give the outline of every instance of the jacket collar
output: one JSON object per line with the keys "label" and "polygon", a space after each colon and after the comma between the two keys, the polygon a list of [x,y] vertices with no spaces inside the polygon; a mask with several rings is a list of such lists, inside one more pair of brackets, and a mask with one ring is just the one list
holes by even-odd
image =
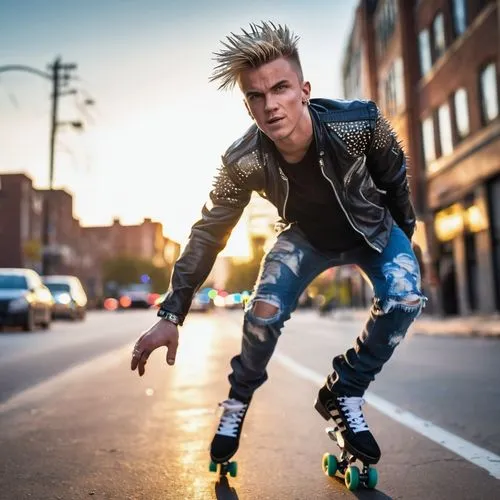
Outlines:
{"label": "jacket collar", "polygon": [[[315,109],[317,105],[311,104],[308,107],[312,122],[314,140],[316,144],[317,152],[324,150],[324,132],[321,126],[321,121],[317,110]],[[259,129],[258,130],[261,148],[263,155],[268,154],[275,155],[276,148],[272,140],[265,134]]]}
{"label": "jacket collar", "polygon": [[320,118],[318,112],[315,108],[315,104],[309,104],[309,109],[312,120],[314,139],[316,143],[317,152],[324,150],[325,137],[323,128],[321,127],[321,123]]}

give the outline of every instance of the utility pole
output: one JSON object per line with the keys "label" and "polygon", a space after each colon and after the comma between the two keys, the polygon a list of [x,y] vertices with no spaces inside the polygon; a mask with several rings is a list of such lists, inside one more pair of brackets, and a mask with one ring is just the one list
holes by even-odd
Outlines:
{"label": "utility pole", "polygon": [[49,69],[52,69],[52,100],[51,115],[50,138],[49,163],[49,190],[53,191],[54,175],[54,163],[55,141],[57,123],[59,88],[59,70],[61,62],[59,57],[57,58],[54,63]]}
{"label": "utility pole", "polygon": [[50,245],[53,243],[53,236],[55,228],[53,191],[54,187],[55,142],[58,124],[58,106],[59,96],[74,94],[77,91],[71,90],[63,91],[62,87],[67,86],[70,79],[70,72],[76,69],[77,65],[73,63],[67,64],[63,64],[59,56],[49,68],[51,70],[52,88],[52,106],[50,132],[49,167],[49,190],[44,201],[45,208],[44,213],[43,244],[42,273],[46,275],[50,274],[52,270],[53,258]]}
{"label": "utility pole", "polygon": [[[55,160],[55,146],[58,125],[69,125],[76,129],[83,130],[83,123],[80,121],[58,122],[58,108],[59,98],[66,95],[74,95],[78,92],[74,89],[63,90],[68,84],[71,79],[70,72],[77,69],[77,65],[73,63],[67,63],[63,64],[58,56],[52,64],[48,66],[50,73],[42,71],[36,68],[24,65],[12,64],[0,66],[0,73],[11,71],[20,71],[30,73],[36,75],[52,82],[52,106],[50,127],[49,172],[49,187],[48,191],[44,197],[44,215],[42,241],[43,245],[42,266],[42,270],[43,274],[50,274],[53,262],[50,245],[54,240],[53,236],[55,227],[53,213],[54,166]],[[87,106],[95,105],[95,101],[91,97],[87,95],[83,104]]]}

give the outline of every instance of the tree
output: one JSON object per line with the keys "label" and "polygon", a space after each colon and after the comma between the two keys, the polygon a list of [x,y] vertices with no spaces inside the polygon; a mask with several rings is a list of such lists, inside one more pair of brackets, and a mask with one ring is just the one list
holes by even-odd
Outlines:
{"label": "tree", "polygon": [[253,236],[250,242],[252,259],[246,262],[238,263],[232,260],[229,272],[229,277],[226,283],[226,290],[231,293],[237,293],[246,290],[251,291],[254,287],[260,269],[260,265],[263,258],[266,239],[265,237]]}
{"label": "tree", "polygon": [[245,290],[252,290],[256,281],[259,272],[260,260],[254,259],[250,261],[242,263],[231,263],[228,280],[226,282],[226,290],[231,293],[241,292]]}
{"label": "tree", "polygon": [[171,270],[167,267],[157,267],[151,261],[130,256],[124,255],[109,259],[104,262],[102,271],[104,283],[114,282],[118,286],[124,286],[135,283],[141,283],[144,275],[149,276],[150,282],[152,287],[152,291],[162,293],[168,289]]}

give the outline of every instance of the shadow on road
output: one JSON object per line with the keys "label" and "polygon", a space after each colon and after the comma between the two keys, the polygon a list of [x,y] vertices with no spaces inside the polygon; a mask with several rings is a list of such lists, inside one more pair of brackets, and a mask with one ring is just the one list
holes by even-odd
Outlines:
{"label": "shadow on road", "polygon": [[238,496],[235,488],[231,487],[228,480],[226,476],[220,476],[219,480],[215,484],[215,492],[217,500],[238,500]]}
{"label": "shadow on road", "polygon": [[[351,492],[352,496],[360,499],[373,500],[371,499],[382,500],[392,500],[392,498],[381,491],[374,489],[368,489],[361,487],[358,490]],[[345,484],[344,479],[338,476],[331,478],[338,483],[341,487],[347,490]]]}

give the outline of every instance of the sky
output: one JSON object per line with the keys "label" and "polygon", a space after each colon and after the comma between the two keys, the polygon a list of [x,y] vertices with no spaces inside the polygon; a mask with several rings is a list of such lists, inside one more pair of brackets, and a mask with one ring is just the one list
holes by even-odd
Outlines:
{"label": "sky", "polygon": [[[165,235],[184,243],[208,196],[214,174],[227,147],[242,135],[251,124],[238,89],[220,92],[208,79],[213,69],[213,54],[227,34],[238,31],[252,22],[268,20],[287,25],[300,37],[299,48],[305,78],[312,83],[312,97],[342,98],[341,69],[343,56],[358,0],[261,0],[245,1],[211,0],[0,0],[0,67],[14,64],[25,65],[44,71],[58,55],[67,63],[76,63],[75,80],[70,87],[78,89],[78,95],[60,98],[59,121],[84,120],[84,130],[79,132],[69,126],[58,127],[55,163],[55,186],[71,192],[74,197],[74,213],[83,226],[110,224],[115,216],[125,224],[136,224],[148,216],[163,223]],[[0,172],[22,172],[31,177],[36,188],[48,187],[49,162],[50,82],[29,72],[0,72]],[[240,225],[234,232],[227,249],[228,254],[246,253],[245,229]],[[85,97],[94,98],[95,105],[87,108],[81,103]]]}

